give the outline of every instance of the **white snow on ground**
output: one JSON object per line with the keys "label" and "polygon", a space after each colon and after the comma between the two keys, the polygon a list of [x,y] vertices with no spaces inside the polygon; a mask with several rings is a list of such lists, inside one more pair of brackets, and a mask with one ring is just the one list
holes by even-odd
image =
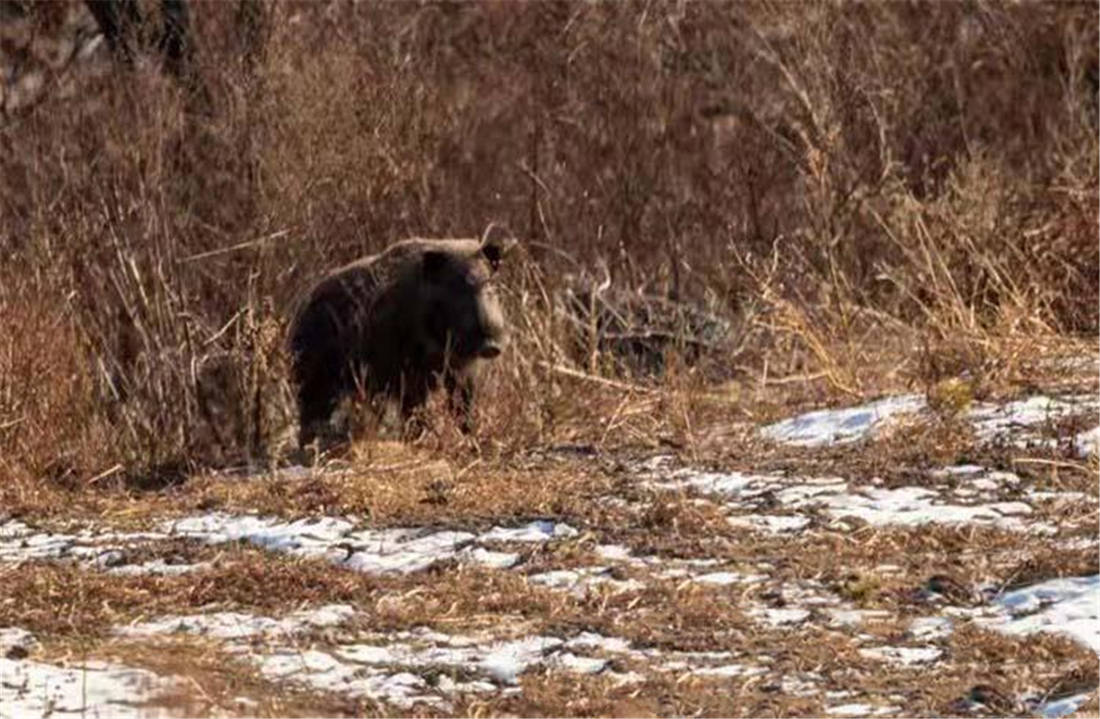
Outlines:
{"label": "white snow on ground", "polygon": [[577,530],[565,524],[544,520],[536,520],[524,526],[516,528],[494,528],[479,537],[479,541],[544,542],[553,539],[565,539],[577,536]]}
{"label": "white snow on ground", "polygon": [[1090,430],[1078,434],[1074,439],[1075,448],[1078,454],[1083,457],[1091,455],[1093,456],[1100,455],[1100,425]]}
{"label": "white snow on ground", "polygon": [[752,607],[745,612],[747,614],[763,624],[773,628],[800,625],[811,617],[811,611],[805,608],[795,607],[772,608],[768,607]]}
{"label": "white snow on ground", "polygon": [[850,717],[883,716],[888,716],[896,714],[902,711],[897,707],[882,707],[858,703],[848,703],[850,704],[837,705],[826,709],[826,714],[831,716]]}
{"label": "white snow on ground", "polygon": [[[730,652],[679,652],[634,648],[622,638],[586,633],[570,639],[542,636],[451,635],[425,630],[353,635],[355,611],[349,605],[326,605],[276,618],[233,612],[163,617],[115,629],[119,641],[183,633],[220,641],[226,650],[254,664],[265,677],[407,707],[423,702],[446,709],[455,692],[505,693],[518,691],[518,678],[532,669],[602,675],[621,682],[639,681],[638,673],[616,673],[613,658],[643,663],[653,670],[720,680],[766,674],[767,657],[743,657]],[[547,519],[480,532],[414,528],[366,529],[353,518],[325,517],[296,521],[215,513],[163,522],[156,532],[39,531],[16,520],[0,521],[0,564],[34,559],[73,560],[108,573],[177,573],[202,570],[205,564],[172,564],[162,558],[128,565],[126,550],[182,537],[213,544],[241,541],[290,556],[318,558],[364,572],[415,572],[443,559],[512,570],[520,563],[512,545],[556,541],[580,536],[574,527]],[[847,517],[876,526],[919,526],[933,522],[1003,527],[1014,531],[1051,532],[1055,528],[1032,521],[1034,503],[1087,500],[1082,493],[1035,491],[1014,474],[968,465],[933,470],[921,486],[886,487],[873,477],[860,485],[841,478],[671,470],[662,457],[645,464],[643,478],[651,486],[674,491],[692,489],[726,506],[730,522],[759,532],[790,533],[843,526]],[[637,555],[624,545],[596,545],[601,566],[546,571],[528,576],[530,583],[572,592],[640,590],[651,579],[669,579],[742,594],[744,613],[763,625],[782,631],[812,622],[857,633],[862,622],[891,618],[889,612],[856,609],[813,581],[768,585],[773,567],[712,559],[678,559]],[[942,659],[943,649],[928,645],[948,636],[957,622],[966,619],[1008,633],[1061,632],[1100,653],[1100,576],[1055,579],[1009,592],[982,608],[944,608],[945,615],[913,619],[899,645],[881,646],[868,635],[857,634],[863,658],[919,669]],[[177,680],[101,663],[65,668],[29,660],[35,639],[16,627],[0,630],[0,719],[15,715],[78,712],[87,697],[87,716],[147,716],[160,710],[125,703],[173,689]],[[775,439],[809,446],[859,440],[901,413],[922,411],[922,399],[909,395],[846,410],[817,412],[764,429]],[[1097,406],[1092,397],[1061,400],[1034,398],[998,407],[980,405],[969,413],[981,438],[1025,442],[1028,429],[1058,415]],[[850,693],[827,697],[830,715],[885,715],[899,712],[898,707],[856,703],[867,698]],[[1045,717],[1069,713],[1086,698],[1069,696],[1039,707]],[[341,644],[314,643],[311,631],[336,627]],[[1097,439],[1100,428],[1074,437],[1078,448]],[[629,566],[631,579],[614,571]],[[811,681],[801,691],[818,693]]]}
{"label": "white snow on ground", "polygon": [[1046,631],[1067,635],[1100,655],[1100,574],[1095,576],[1056,578],[1008,592],[996,599],[993,608],[983,608],[977,611],[955,611],[961,614],[974,616],[980,624],[1011,634],[1028,634],[1038,631]]}
{"label": "white snow on ground", "polygon": [[173,678],[161,677],[148,671],[93,661],[62,667],[30,660],[16,660],[0,657],[0,719],[15,719],[25,717],[57,717],[78,716],[82,719],[140,717],[146,719],[178,715],[179,711],[169,711],[175,702],[156,703],[156,697],[187,690],[181,682]]}
{"label": "white snow on ground", "polygon": [[244,516],[214,513],[165,522],[164,530],[172,535],[194,537],[210,543],[246,541],[268,549],[300,557],[323,558],[352,569],[374,573],[394,572],[407,573],[421,570],[439,561],[452,559],[499,568],[509,568],[519,562],[518,554],[490,550],[481,544],[500,542],[541,542],[576,536],[577,530],[565,524],[546,520],[537,520],[518,528],[494,528],[480,535],[469,532],[445,530],[436,531],[406,528],[384,529],[361,529],[351,520],[327,517],[287,522],[274,517]]}
{"label": "white snow on ground", "polygon": [[644,589],[645,584],[635,579],[619,580],[610,575],[612,571],[610,567],[581,567],[583,568],[554,570],[528,576],[528,580],[533,583],[549,587],[568,590],[578,596],[584,596],[591,588],[605,586],[616,592]]}
{"label": "white snow on ground", "polygon": [[425,628],[391,633],[369,633],[349,642],[323,647],[312,642],[300,647],[295,640],[315,628],[338,626],[354,616],[352,608],[345,605],[328,605],[296,612],[279,619],[235,612],[166,617],[116,628],[115,635],[127,639],[184,634],[221,639],[225,650],[253,663],[268,680],[290,681],[319,690],[341,692],[353,697],[366,697],[404,708],[422,702],[447,709],[447,697],[456,692],[510,692],[518,684],[520,675],[537,667],[576,674],[602,674],[621,682],[637,681],[639,676],[612,671],[610,656],[647,662],[657,670],[713,678],[754,676],[767,672],[763,667],[734,663],[731,652],[667,652],[654,649],[635,649],[624,639],[586,632],[569,640],[541,635],[498,640],[490,632],[473,635],[451,635]]}
{"label": "white snow on ground", "polygon": [[[1011,473],[987,471],[977,467],[953,488],[947,479],[952,473],[945,470],[940,473],[942,484],[923,487],[901,487],[890,489],[873,486],[858,486],[839,478],[789,478],[779,475],[758,475],[735,472],[720,473],[679,470],[662,476],[651,483],[654,487],[670,490],[692,489],[719,497],[731,515],[729,521],[735,525],[766,532],[778,533],[802,531],[812,522],[806,514],[789,515],[757,514],[756,510],[765,507],[813,513],[820,512],[832,520],[853,517],[875,526],[918,526],[931,523],[987,525],[1009,530],[1051,533],[1055,528],[1045,524],[1027,521],[1034,508],[1022,501],[978,501],[996,498],[998,489],[1017,485],[1020,479]],[[1051,498],[1065,498],[1062,493],[1052,493]]]}
{"label": "white snow on ground", "polygon": [[1083,693],[1047,702],[1041,705],[1038,709],[1039,714],[1047,719],[1056,719],[1071,714],[1075,711],[1092,697],[1092,693]]}
{"label": "white snow on ground", "polygon": [[[797,446],[813,447],[852,442],[867,438],[899,415],[923,412],[927,405],[925,398],[919,395],[903,395],[889,397],[853,407],[817,410],[761,427],[760,434],[771,440]],[[978,437],[988,441],[1013,433],[1017,443],[1024,444],[1028,434],[1020,431],[1069,414],[1097,411],[1100,407],[1100,399],[1093,395],[1077,395],[1063,398],[1035,396],[1022,400],[1000,404],[980,403],[967,411],[966,418],[974,424]],[[1082,453],[1095,450],[1098,428],[1077,437],[1077,446]]]}
{"label": "white snow on ground", "polygon": [[127,637],[146,637],[177,633],[198,635],[222,639],[235,639],[268,636],[288,637],[300,634],[311,629],[336,626],[352,618],[355,612],[351,606],[342,604],[322,605],[315,609],[298,611],[278,620],[267,617],[235,612],[220,612],[182,616],[167,616],[152,621],[133,624],[116,628],[116,634]]}
{"label": "white snow on ground", "polygon": [[177,564],[169,563],[162,559],[156,559],[136,564],[124,564],[108,567],[107,572],[111,574],[132,576],[137,575],[172,576],[190,573],[207,569],[212,566],[209,562],[202,562],[191,564]]}
{"label": "white snow on ground", "polygon": [[897,415],[917,412],[925,407],[925,399],[918,395],[904,395],[886,398],[851,408],[818,410],[766,426],[761,431],[764,436],[775,441],[801,446],[816,446],[857,441],[865,437],[882,423]]}
{"label": "white snow on ground", "polygon": [[953,624],[950,618],[944,617],[925,617],[913,620],[910,624],[908,632],[909,636],[915,639],[933,640],[945,638],[953,631]]}
{"label": "white snow on ground", "polygon": [[0,629],[0,657],[15,658],[26,655],[37,645],[37,639],[27,630],[17,627],[5,627]]}
{"label": "white snow on ground", "polygon": [[1052,398],[1039,395],[1001,405],[981,404],[968,411],[968,417],[975,425],[979,437],[983,439],[992,439],[1013,431],[1035,426],[1068,414],[1090,411],[1095,414],[1100,403],[1095,395],[1082,395],[1061,399]]}
{"label": "white snow on ground", "polygon": [[858,650],[861,656],[903,666],[908,666],[931,663],[942,657],[944,650],[934,647],[884,646],[880,647],[865,648]]}
{"label": "white snow on ground", "polygon": [[123,533],[85,529],[71,534],[37,530],[18,520],[0,521],[0,562],[10,562],[37,559],[72,559],[97,562],[106,567],[119,549],[168,538],[162,533]]}

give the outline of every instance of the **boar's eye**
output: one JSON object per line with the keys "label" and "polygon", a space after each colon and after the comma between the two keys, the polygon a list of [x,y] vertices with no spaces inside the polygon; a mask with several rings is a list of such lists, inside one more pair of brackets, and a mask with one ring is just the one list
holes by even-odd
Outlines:
{"label": "boar's eye", "polygon": [[480,290],[486,283],[486,279],[479,277],[477,273],[473,271],[469,271],[465,273],[465,282],[468,287],[475,290]]}

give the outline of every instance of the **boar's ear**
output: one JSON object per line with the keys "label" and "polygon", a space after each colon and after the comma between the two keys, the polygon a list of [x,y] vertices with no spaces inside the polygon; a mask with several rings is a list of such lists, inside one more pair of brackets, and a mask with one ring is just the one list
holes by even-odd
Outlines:
{"label": "boar's ear", "polygon": [[493,272],[497,271],[504,256],[509,253],[517,243],[511,236],[507,228],[495,222],[490,222],[483,233],[480,246],[478,251],[488,262]]}
{"label": "boar's ear", "polygon": [[479,251],[486,259],[494,272],[498,270],[500,264],[503,259],[514,247],[517,243],[515,239],[502,237],[487,238],[480,247]]}
{"label": "boar's ear", "polygon": [[446,253],[438,250],[427,250],[422,257],[422,267],[425,278],[432,280],[436,279],[441,273],[446,264],[447,260]]}

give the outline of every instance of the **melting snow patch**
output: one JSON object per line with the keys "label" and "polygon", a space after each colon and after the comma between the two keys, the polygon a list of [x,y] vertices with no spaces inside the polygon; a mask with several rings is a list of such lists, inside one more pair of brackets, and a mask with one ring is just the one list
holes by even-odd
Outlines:
{"label": "melting snow patch", "polygon": [[553,570],[529,576],[529,580],[533,583],[555,588],[570,590],[575,595],[584,596],[590,588],[600,585],[606,585],[611,587],[616,591],[628,591],[644,589],[645,585],[636,579],[619,580],[610,575],[610,568],[604,567],[584,567],[576,569]]}
{"label": "melting snow patch", "polygon": [[800,516],[752,514],[748,515],[735,515],[728,518],[729,523],[733,526],[760,530],[768,533],[779,534],[789,532],[797,532],[806,528],[811,522],[810,517]]}
{"label": "melting snow patch", "polygon": [[969,418],[975,425],[976,432],[980,438],[990,440],[1011,431],[1035,426],[1059,417],[1087,411],[1095,412],[1100,403],[1095,395],[1080,395],[1057,399],[1039,395],[1001,405],[982,404],[969,411]]}
{"label": "melting snow patch", "polygon": [[830,625],[836,626],[859,627],[865,621],[872,619],[885,619],[891,616],[891,612],[884,610],[845,609],[833,608],[827,610],[830,620]]}
{"label": "melting snow patch", "polygon": [[66,716],[95,717],[145,717],[170,716],[169,705],[151,703],[156,696],[179,690],[181,686],[177,679],[161,677],[148,671],[92,661],[70,667],[63,667],[32,661],[17,661],[0,657],[0,719],[34,716],[62,717]]}
{"label": "melting snow patch", "polygon": [[897,713],[901,710],[896,707],[881,707],[858,703],[851,703],[827,708],[825,713],[831,716],[851,716],[855,717],[870,716],[889,716]]}
{"label": "melting snow patch", "polygon": [[923,617],[912,620],[908,632],[909,636],[915,639],[932,640],[948,637],[953,630],[953,623],[951,619],[946,617]]}
{"label": "melting snow patch", "polygon": [[800,608],[775,608],[759,607],[748,610],[747,614],[765,624],[776,628],[801,624],[810,618],[811,611]]}
{"label": "melting snow patch", "polygon": [[514,528],[494,528],[480,537],[480,541],[544,542],[553,539],[574,538],[578,533],[576,529],[566,524],[545,520],[536,520],[522,527]]}
{"label": "melting snow patch", "polygon": [[882,647],[865,648],[859,650],[860,655],[867,658],[880,660],[894,664],[905,666],[930,663],[939,659],[944,654],[941,649],[934,647],[925,647],[886,646]]}
{"label": "melting snow patch", "polygon": [[28,631],[18,627],[0,628],[0,657],[11,659],[17,659],[27,656],[37,643],[37,639]]}
{"label": "melting snow patch", "polygon": [[23,561],[33,559],[73,559],[92,562],[106,567],[118,553],[118,548],[165,539],[165,535],[157,533],[133,533],[97,532],[85,529],[75,533],[59,533],[35,530],[17,519],[0,523],[0,562]]}
{"label": "melting snow patch", "polygon": [[[351,606],[327,605],[315,609],[297,612],[281,619],[230,612],[182,617],[173,616],[115,629],[117,635],[146,637],[181,632],[223,639],[225,650],[253,663],[266,678],[275,681],[290,681],[323,691],[337,691],[353,697],[365,697],[406,708],[422,703],[447,709],[446,695],[458,692],[512,692],[522,674],[536,666],[578,674],[594,674],[608,671],[610,659],[585,655],[587,650],[644,656],[631,650],[627,641],[587,632],[568,641],[555,637],[533,636],[504,640],[482,637],[445,634],[426,629],[384,634],[370,634],[353,643],[339,644],[329,649],[297,647],[293,638],[312,628],[339,625],[354,615]],[[439,669],[451,675],[438,675]]]}
{"label": "melting snow patch", "polygon": [[972,502],[979,492],[1011,483],[1017,477],[1008,473],[988,472],[963,484],[967,505],[950,502],[949,487],[900,487],[890,489],[872,486],[854,487],[842,479],[832,477],[791,479],[778,475],[750,475],[737,472],[717,473],[681,470],[653,485],[665,489],[691,488],[718,496],[733,514],[728,518],[732,524],[774,533],[797,531],[811,524],[811,516],[782,516],[744,513],[775,505],[791,510],[819,510],[836,520],[854,517],[875,526],[918,526],[931,523],[950,524],[982,524],[1015,531],[1055,532],[1055,527],[1040,523],[1030,523],[1025,520],[1034,511],[1030,505],[1020,501],[977,503]]}
{"label": "melting snow patch", "polygon": [[460,531],[429,531],[407,528],[373,530],[357,528],[350,520],[327,517],[286,522],[275,518],[264,518],[252,515],[238,516],[216,513],[167,522],[164,529],[172,534],[198,538],[210,543],[246,541],[268,549],[302,557],[324,558],[352,569],[372,573],[407,573],[422,570],[436,562],[451,559],[498,568],[510,568],[519,562],[518,554],[490,550],[479,545],[485,542],[505,541],[520,542],[539,542],[576,535],[578,531],[568,525],[542,520],[517,528],[496,528],[481,535]]}
{"label": "melting snow patch", "polygon": [[881,423],[899,414],[917,412],[925,406],[925,399],[917,395],[904,395],[886,398],[860,406],[843,409],[828,409],[811,412],[764,427],[761,431],[764,436],[773,440],[799,446],[819,446],[857,441],[867,436]]}
{"label": "melting snow patch", "polygon": [[756,676],[766,673],[766,669],[762,667],[755,667],[736,664],[730,664],[711,667],[704,667],[696,669],[691,672],[694,676],[724,678]]}
{"label": "melting snow patch", "polygon": [[[798,446],[812,447],[852,442],[868,437],[889,420],[898,415],[916,413],[925,409],[926,401],[921,395],[902,395],[889,397],[854,407],[813,411],[763,427],[760,431],[762,435],[772,440]],[[1003,404],[981,404],[974,407],[967,413],[967,419],[973,423],[979,437],[987,441],[1003,436],[1006,432],[1032,427],[1057,417],[1079,412],[1096,410],[1100,404],[1094,395],[1081,395],[1063,398],[1036,396]],[[1078,448],[1095,451],[1096,433],[1087,433],[1078,441]]]}
{"label": "melting snow patch", "polygon": [[721,571],[703,574],[693,577],[693,581],[704,584],[718,585],[721,586],[762,581],[767,578],[763,575],[745,575],[737,572]]}
{"label": "melting snow patch", "polygon": [[1100,575],[1084,577],[1072,577],[1053,579],[1006,593],[996,601],[1000,611],[997,616],[980,620],[984,624],[1004,632],[1014,634],[1028,634],[1038,631],[1049,631],[1067,635],[1100,654]]}
{"label": "melting snow patch", "polygon": [[1092,697],[1094,693],[1090,692],[1075,695],[1052,701],[1047,702],[1039,706],[1037,712],[1046,719],[1056,719],[1073,713],[1087,701]]}
{"label": "melting snow patch", "polygon": [[300,634],[310,629],[336,626],[349,620],[354,614],[354,610],[350,605],[330,604],[311,610],[298,611],[279,619],[235,612],[222,612],[182,616],[168,616],[153,621],[133,624],[115,629],[118,635],[130,637],[145,637],[177,633],[191,634],[226,639],[243,639],[266,635],[286,637]]}
{"label": "melting snow patch", "polygon": [[865,488],[857,493],[840,493],[820,497],[819,501],[828,513],[834,517],[855,516],[875,526],[895,525],[914,526],[932,523],[949,524],[977,523],[988,524],[1006,529],[1023,530],[1027,526],[1017,517],[1030,515],[1033,509],[1023,502],[1001,502],[984,505],[964,506],[944,503],[937,492],[921,487],[902,487],[895,489]]}
{"label": "melting snow patch", "polygon": [[1100,425],[1090,430],[1078,434],[1074,439],[1074,446],[1077,453],[1080,457],[1095,456],[1100,454]]}
{"label": "melting snow patch", "polygon": [[137,564],[123,564],[111,567],[106,571],[111,574],[130,576],[137,575],[166,576],[176,576],[206,569],[213,565],[208,562],[202,562],[193,564],[185,563],[169,563],[162,559],[157,559]]}

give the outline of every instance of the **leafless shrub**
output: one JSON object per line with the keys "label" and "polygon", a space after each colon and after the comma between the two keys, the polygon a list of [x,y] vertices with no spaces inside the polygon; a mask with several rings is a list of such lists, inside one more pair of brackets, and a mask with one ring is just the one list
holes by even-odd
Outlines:
{"label": "leafless shrub", "polygon": [[[651,392],[690,388],[673,377],[654,389],[602,376],[606,368],[568,347],[571,330],[554,308],[572,257],[591,273],[604,257],[618,287],[647,298],[645,322],[691,344],[707,333],[676,313],[689,306],[733,324],[737,340],[721,360],[758,385],[798,377],[828,395],[859,395],[906,381],[940,350],[1011,373],[1012,336],[1095,339],[1097,328],[1097,20],[1093,7],[1073,4],[675,4],[555,3],[377,4],[248,2],[196,6],[191,18],[197,93],[148,66],[113,72],[105,48],[89,48],[35,98],[0,117],[0,237],[5,346],[0,432],[5,460],[17,474],[93,477],[120,464],[139,474],[164,466],[262,461],[276,456],[289,422],[280,332],[298,291],[324,270],[406,236],[475,236],[491,221],[505,221],[525,242],[526,258],[504,278],[516,345],[493,371],[484,432],[502,446],[584,436],[628,440],[682,421],[654,415]],[[52,57],[42,38],[87,24],[20,18],[0,27],[5,92]],[[622,315],[622,297],[602,306]],[[72,471],[47,467],[64,456]]]}

